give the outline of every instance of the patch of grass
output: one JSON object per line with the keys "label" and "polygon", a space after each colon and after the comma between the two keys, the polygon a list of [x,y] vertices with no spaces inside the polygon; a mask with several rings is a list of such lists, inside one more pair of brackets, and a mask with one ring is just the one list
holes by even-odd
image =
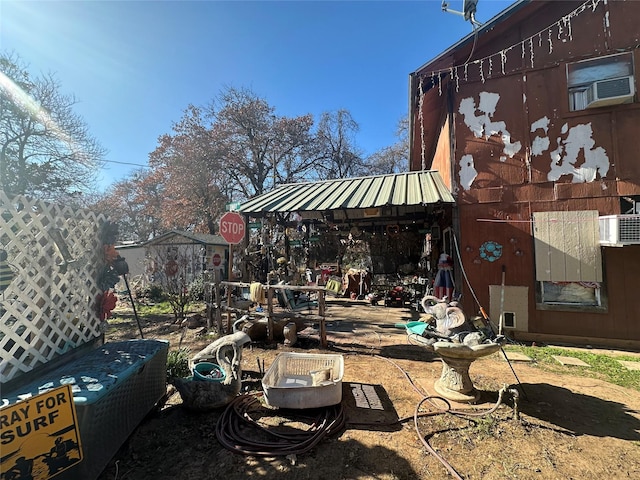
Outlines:
{"label": "patch of grass", "polygon": [[[167,300],[162,302],[152,303],[148,304],[136,302],[136,311],[140,317],[158,315],[173,315],[174,313],[171,305]],[[192,302],[190,306],[189,312],[202,312],[206,310],[206,304],[202,302]],[[127,305],[125,311],[132,313],[131,305]],[[122,313],[122,308],[118,313]]]}
{"label": "patch of grass", "polygon": [[[537,367],[556,373],[569,373],[574,374],[578,373],[583,376],[600,379],[616,385],[640,391],[640,371],[632,371],[623,366],[618,360],[629,361],[640,361],[637,357],[621,355],[615,357],[583,351],[562,349],[553,347],[532,347],[512,345],[506,345],[505,350],[524,354],[533,359]],[[590,365],[591,368],[575,366],[569,368],[560,364],[553,356],[573,357],[581,360]]]}
{"label": "patch of grass", "polygon": [[190,350],[185,347],[183,347],[169,351],[167,357],[167,379],[176,378],[183,378],[188,377],[191,373],[189,367]]}
{"label": "patch of grass", "polygon": [[479,440],[484,440],[482,439],[493,437],[495,431],[497,427],[497,420],[491,415],[486,415],[475,420],[474,428],[472,429],[478,437]]}
{"label": "patch of grass", "polygon": [[165,301],[166,302],[162,302],[148,305],[142,304],[136,305],[136,311],[140,316],[149,315],[174,314],[170,303]]}
{"label": "patch of grass", "polygon": [[110,327],[115,327],[119,325],[126,324],[130,323],[130,318],[126,316],[116,314],[111,316],[108,320]]}

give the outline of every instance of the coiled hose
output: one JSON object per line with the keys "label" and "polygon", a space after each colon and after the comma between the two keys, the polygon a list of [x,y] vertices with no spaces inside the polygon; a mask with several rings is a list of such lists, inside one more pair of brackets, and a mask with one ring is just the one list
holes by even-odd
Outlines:
{"label": "coiled hose", "polygon": [[[342,430],[345,425],[345,415],[341,404],[330,407],[319,409],[315,418],[305,417],[310,423],[309,429],[286,433],[278,432],[273,428],[266,428],[251,416],[252,413],[257,414],[261,407],[259,399],[252,395],[242,395],[237,397],[229,404],[216,424],[216,435],[218,440],[223,447],[235,453],[257,456],[283,456],[306,453],[314,447],[326,436]],[[260,441],[255,438],[266,438],[270,440]]]}

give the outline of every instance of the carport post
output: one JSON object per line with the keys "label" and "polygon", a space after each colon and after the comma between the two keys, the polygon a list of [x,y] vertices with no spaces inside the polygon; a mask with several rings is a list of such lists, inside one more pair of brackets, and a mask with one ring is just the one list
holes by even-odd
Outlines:
{"label": "carport post", "polygon": [[325,319],[325,294],[326,290],[324,288],[318,291],[318,300],[319,316],[321,317],[320,322],[320,340],[322,348],[327,348],[327,341]]}
{"label": "carport post", "polygon": [[[226,328],[227,334],[232,333],[231,310],[232,294],[232,290],[231,285],[227,285],[227,330]],[[232,275],[233,253],[233,244],[229,242],[229,250],[228,273],[228,282],[232,282]]]}

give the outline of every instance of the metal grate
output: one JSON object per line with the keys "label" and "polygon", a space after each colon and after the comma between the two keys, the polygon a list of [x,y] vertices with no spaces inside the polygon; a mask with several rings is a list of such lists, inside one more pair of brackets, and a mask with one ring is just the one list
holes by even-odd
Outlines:
{"label": "metal grate", "polygon": [[640,243],[640,215],[632,215],[628,216],[619,216],[618,236],[621,243]]}

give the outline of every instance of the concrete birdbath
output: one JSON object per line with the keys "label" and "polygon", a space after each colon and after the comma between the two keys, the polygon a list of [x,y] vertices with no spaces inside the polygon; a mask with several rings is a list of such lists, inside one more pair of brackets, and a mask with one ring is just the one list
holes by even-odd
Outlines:
{"label": "concrete birdbath", "polygon": [[503,343],[486,343],[470,346],[460,343],[442,341],[433,343],[434,352],[441,358],[443,367],[441,375],[434,385],[436,392],[446,399],[461,403],[475,403],[479,397],[479,393],[476,389],[469,375],[470,364],[478,358],[492,354],[501,349]]}

